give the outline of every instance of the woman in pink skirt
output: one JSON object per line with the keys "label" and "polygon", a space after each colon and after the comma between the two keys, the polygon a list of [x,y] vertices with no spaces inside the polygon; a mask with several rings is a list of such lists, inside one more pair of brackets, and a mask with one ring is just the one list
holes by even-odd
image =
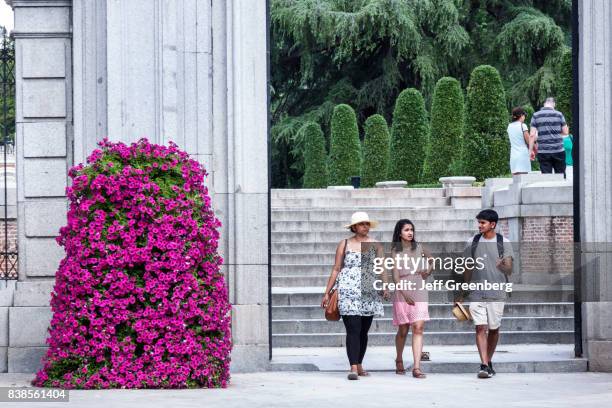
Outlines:
{"label": "woman in pink skirt", "polygon": [[420,367],[423,344],[424,323],[429,320],[428,305],[428,295],[426,290],[422,289],[422,284],[432,272],[433,266],[430,261],[431,256],[430,252],[415,240],[415,230],[414,225],[409,219],[402,219],[397,222],[394,230],[393,239],[392,257],[397,260],[393,273],[394,283],[400,283],[404,285],[401,290],[395,289],[393,301],[393,325],[399,327],[395,338],[396,350],[396,374],[405,374],[405,369],[403,363],[403,352],[407,335],[412,325],[412,347],[414,362],[412,374],[416,378],[426,378]]}

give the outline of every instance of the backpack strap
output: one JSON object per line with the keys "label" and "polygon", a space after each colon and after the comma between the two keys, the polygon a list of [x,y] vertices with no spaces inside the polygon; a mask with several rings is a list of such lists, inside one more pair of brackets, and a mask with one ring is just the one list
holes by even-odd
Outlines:
{"label": "backpack strap", "polygon": [[502,258],[504,254],[503,237],[501,234],[497,233],[496,236],[497,240],[497,244],[498,254],[500,258]]}

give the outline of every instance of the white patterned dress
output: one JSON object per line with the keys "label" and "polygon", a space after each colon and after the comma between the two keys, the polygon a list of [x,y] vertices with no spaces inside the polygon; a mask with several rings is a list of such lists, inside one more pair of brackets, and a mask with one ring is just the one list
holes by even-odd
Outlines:
{"label": "white patterned dress", "polygon": [[364,253],[347,249],[345,256],[344,265],[338,276],[338,307],[341,315],[349,315],[372,316],[382,317],[384,313],[381,297],[374,287],[374,283],[378,278],[373,270],[373,261],[376,256],[375,248],[372,247]]}

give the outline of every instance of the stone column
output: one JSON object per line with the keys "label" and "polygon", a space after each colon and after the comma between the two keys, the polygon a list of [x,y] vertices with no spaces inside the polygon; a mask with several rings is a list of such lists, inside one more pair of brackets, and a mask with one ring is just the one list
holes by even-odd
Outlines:
{"label": "stone column", "polygon": [[580,230],[583,252],[582,290],[583,296],[583,340],[591,371],[612,371],[612,184],[612,117],[610,108],[612,104],[612,51],[610,47],[612,36],[609,22],[612,18],[612,4],[607,0],[580,0],[579,5],[579,68],[580,150],[579,154],[580,172]]}
{"label": "stone column", "polygon": [[32,0],[14,0],[10,3],[14,9],[15,27],[13,33],[15,39],[16,57],[16,160],[19,259],[19,275],[8,317],[8,372],[26,372],[37,366],[45,350],[46,330],[50,321],[49,295],[53,282],[53,277],[64,253],[55,241],[60,227],[66,223],[67,203],[65,197],[65,189],[67,185],[67,170],[72,163],[72,116],[71,27],[70,23],[71,1],[61,0],[36,1]]}
{"label": "stone column", "polygon": [[9,371],[30,372],[39,367],[50,316],[48,304],[54,274],[64,253],[53,239],[65,223],[67,170],[72,164],[82,162],[102,137],[129,142],[145,137],[156,143],[174,142],[204,164],[209,173],[207,182],[216,214],[223,224],[219,249],[222,256],[232,304],[232,333],[234,346],[231,369],[235,372],[261,370],[268,366],[268,176],[267,149],[267,53],[266,2],[258,0],[150,0],[146,1],[110,0],[55,1],[13,0],[17,46],[17,138],[20,278],[9,314]]}

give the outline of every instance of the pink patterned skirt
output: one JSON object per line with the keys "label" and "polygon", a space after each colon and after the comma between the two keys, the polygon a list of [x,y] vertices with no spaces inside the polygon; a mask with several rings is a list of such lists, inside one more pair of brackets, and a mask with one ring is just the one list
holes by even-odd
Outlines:
{"label": "pink patterned skirt", "polygon": [[[411,324],[417,321],[426,321],[430,320],[428,309],[427,293],[422,291],[403,291],[407,294],[415,301],[415,305],[409,305],[399,291],[395,291],[392,299],[393,303],[393,318],[392,322],[395,327],[404,324]],[[423,279],[419,276],[413,276],[408,277],[406,276],[401,276],[401,279],[413,280],[418,281]]]}

